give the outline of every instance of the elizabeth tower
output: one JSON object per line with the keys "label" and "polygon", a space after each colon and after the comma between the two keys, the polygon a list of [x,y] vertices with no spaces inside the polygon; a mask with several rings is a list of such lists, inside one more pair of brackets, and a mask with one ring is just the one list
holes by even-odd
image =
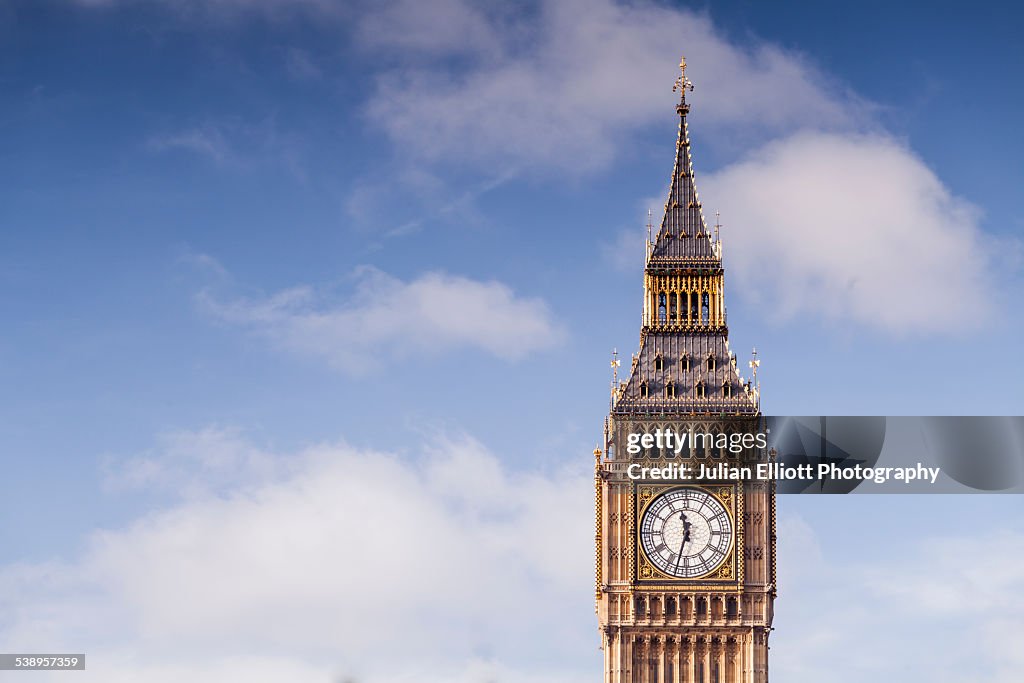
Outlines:
{"label": "elizabeth tower", "polygon": [[[683,61],[677,87],[681,94],[677,110],[680,119],[673,174],[660,230],[648,239],[644,279],[643,313],[638,354],[633,355],[628,380],[613,382],[610,414],[605,424],[603,448],[595,449],[596,537],[596,598],[606,683],[767,683],[769,642],[775,593],[775,495],[773,482],[730,478],[688,478],[678,472],[754,467],[772,457],[761,446],[736,446],[741,435],[763,432],[754,359],[754,381],[741,378],[735,353],[730,349],[724,300],[722,248],[717,229],[709,234],[695,188],[687,123],[689,82]],[[658,478],[638,476],[656,469]]]}

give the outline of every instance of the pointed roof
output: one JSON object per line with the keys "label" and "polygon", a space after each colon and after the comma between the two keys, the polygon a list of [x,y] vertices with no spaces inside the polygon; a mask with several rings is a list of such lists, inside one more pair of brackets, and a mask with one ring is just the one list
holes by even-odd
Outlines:
{"label": "pointed roof", "polygon": [[687,120],[689,106],[686,101],[686,92],[694,87],[685,74],[685,59],[681,64],[682,74],[674,87],[680,91],[680,101],[676,109],[680,118],[676,148],[675,162],[668,197],[662,222],[650,255],[649,267],[676,267],[686,265],[720,265],[721,255],[706,226],[695,185]]}

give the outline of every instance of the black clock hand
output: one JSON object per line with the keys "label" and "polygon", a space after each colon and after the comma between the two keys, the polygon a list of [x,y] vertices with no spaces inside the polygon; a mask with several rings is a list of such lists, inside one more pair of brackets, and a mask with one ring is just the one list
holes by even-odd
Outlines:
{"label": "black clock hand", "polygon": [[680,512],[680,517],[684,526],[683,541],[682,541],[675,565],[674,572],[678,573],[679,563],[683,555],[683,550],[686,544],[690,539],[690,533],[691,523],[686,520],[685,512]]}

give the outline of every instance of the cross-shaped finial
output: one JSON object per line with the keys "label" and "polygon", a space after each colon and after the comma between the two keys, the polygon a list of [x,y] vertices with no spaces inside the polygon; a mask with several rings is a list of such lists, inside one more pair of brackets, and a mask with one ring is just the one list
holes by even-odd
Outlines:
{"label": "cross-shaped finial", "polygon": [[686,76],[686,64],[685,55],[681,59],[679,67],[680,69],[680,75],[677,79],[673,87],[673,91],[680,90],[686,91],[686,89],[693,90],[693,84]]}

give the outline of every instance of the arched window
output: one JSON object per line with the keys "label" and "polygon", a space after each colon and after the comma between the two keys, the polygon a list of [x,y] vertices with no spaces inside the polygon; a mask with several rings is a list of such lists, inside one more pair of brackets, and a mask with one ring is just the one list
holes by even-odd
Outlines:
{"label": "arched window", "polygon": [[734,618],[738,616],[738,608],[737,599],[734,597],[728,597],[726,605],[726,614],[727,618]]}
{"label": "arched window", "polygon": [[670,380],[665,384],[665,396],[668,398],[676,398],[676,386],[674,381]]}
{"label": "arched window", "polygon": [[731,398],[733,395],[733,387],[727,378],[723,383],[722,389],[724,398]]}
{"label": "arched window", "polygon": [[707,364],[707,368],[709,372],[714,372],[717,366],[717,362],[716,358],[712,352],[709,352],[708,356],[706,360]]}
{"label": "arched window", "polygon": [[699,381],[694,388],[695,394],[697,398],[706,398],[706,390],[705,385],[703,381]]}
{"label": "arched window", "polygon": [[709,316],[709,295],[706,291],[701,294],[701,320],[702,324],[708,324],[710,319]]}
{"label": "arched window", "polygon": [[663,358],[661,354],[657,354],[654,359],[654,367],[657,372],[663,370]]}
{"label": "arched window", "polygon": [[665,323],[667,314],[666,297],[665,293],[659,293],[658,298],[658,320]]}
{"label": "arched window", "polygon": [[666,600],[665,612],[667,616],[675,616],[677,610],[676,603],[676,599],[673,597],[667,597]]}
{"label": "arched window", "polygon": [[648,383],[645,381],[641,381],[639,388],[640,388],[640,394],[642,398],[647,398],[649,394],[648,393]]}
{"label": "arched window", "polygon": [[690,370],[690,359],[689,354],[685,353],[680,359],[680,366],[681,370],[685,372]]}

